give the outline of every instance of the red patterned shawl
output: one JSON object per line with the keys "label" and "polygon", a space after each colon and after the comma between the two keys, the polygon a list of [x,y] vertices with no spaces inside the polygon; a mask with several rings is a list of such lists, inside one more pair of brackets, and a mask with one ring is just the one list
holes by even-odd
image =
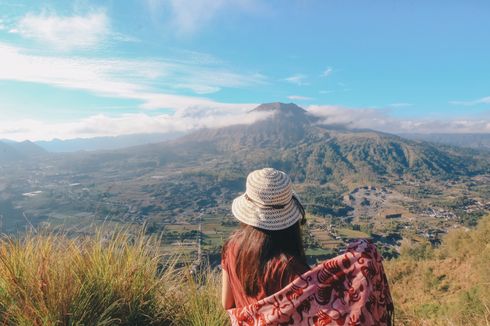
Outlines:
{"label": "red patterned shawl", "polygon": [[242,326],[285,325],[391,325],[393,312],[393,305],[387,281],[382,264],[382,258],[372,243],[367,240],[359,240],[350,244],[344,254],[326,261],[301,276],[280,291],[251,305],[228,310],[232,325]]}

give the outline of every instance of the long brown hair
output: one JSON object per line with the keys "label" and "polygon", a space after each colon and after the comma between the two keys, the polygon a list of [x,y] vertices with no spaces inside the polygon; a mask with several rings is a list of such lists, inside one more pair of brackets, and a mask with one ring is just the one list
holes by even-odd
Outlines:
{"label": "long brown hair", "polygon": [[237,250],[236,255],[236,273],[247,296],[254,297],[259,294],[260,289],[265,289],[267,295],[271,294],[267,289],[267,284],[263,284],[265,274],[274,258],[279,259],[287,264],[290,258],[294,258],[301,264],[307,265],[301,234],[300,225],[300,221],[285,229],[276,231],[271,231],[258,228],[245,224],[241,224],[241,227],[228,239],[223,248],[223,255],[226,251],[228,246],[232,241]]}

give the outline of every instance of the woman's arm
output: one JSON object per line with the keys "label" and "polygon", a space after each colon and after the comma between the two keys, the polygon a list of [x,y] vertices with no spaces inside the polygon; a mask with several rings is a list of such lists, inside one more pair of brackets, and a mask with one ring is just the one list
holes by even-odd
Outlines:
{"label": "woman's arm", "polygon": [[222,271],[222,304],[225,309],[230,309],[235,307],[235,304],[229,280],[229,277],[227,272],[224,268]]}

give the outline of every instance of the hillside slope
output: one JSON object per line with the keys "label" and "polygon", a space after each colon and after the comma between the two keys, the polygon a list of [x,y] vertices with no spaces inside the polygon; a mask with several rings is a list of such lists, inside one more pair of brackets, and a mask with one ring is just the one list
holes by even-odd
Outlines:
{"label": "hillside slope", "polygon": [[402,255],[398,259],[385,262],[385,268],[388,275],[392,292],[397,309],[396,313],[398,320],[407,324],[448,325],[488,325],[490,317],[490,252],[490,216],[481,219],[476,229],[470,230],[461,228],[452,231],[443,238],[442,245],[437,249],[432,249],[427,242],[402,246]]}
{"label": "hillside slope", "polygon": [[269,117],[251,124],[235,125],[221,128],[200,130],[175,140],[158,144],[139,146],[111,152],[99,152],[91,154],[75,155],[69,165],[84,171],[101,168],[104,164],[118,165],[122,168],[132,168],[126,164],[130,162],[135,166],[140,162],[152,162],[155,166],[176,168],[191,167],[202,171],[231,170],[246,174],[249,170],[267,165],[284,170],[292,175],[295,182],[320,184],[331,183],[341,184],[371,181],[380,182],[401,178],[429,178],[446,179],[490,172],[489,154],[469,149],[465,149],[405,139],[394,135],[368,130],[353,130],[331,125],[323,125],[319,119],[294,104],[270,103],[261,105],[252,111],[267,112],[272,113]]}
{"label": "hillside slope", "polygon": [[171,223],[182,210],[191,212],[228,206],[231,201],[242,189],[246,175],[252,170],[269,166],[282,170],[290,174],[298,192],[305,202],[325,206],[325,197],[339,199],[347,192],[361,185],[373,185],[392,186],[398,183],[409,182],[416,184],[423,182],[444,184],[448,180],[456,180],[490,172],[490,155],[469,149],[463,149],[417,141],[407,140],[397,136],[370,130],[352,130],[341,127],[321,124],[319,119],[294,104],[271,103],[261,105],[256,110],[272,113],[269,117],[251,124],[236,125],[222,128],[201,130],[172,141],[156,144],[134,147],[116,151],[104,151],[66,155],[60,162],[60,170],[69,172],[75,175],[92,176],[100,184],[106,182],[108,188],[113,189],[115,179],[120,193],[131,193],[118,199],[138,207],[144,206],[144,212],[136,218],[142,220],[151,215]]}
{"label": "hillside slope", "polygon": [[408,133],[404,134],[400,134],[402,137],[415,140],[421,140],[431,142],[470,148],[486,150],[490,150],[490,134],[486,133],[462,133],[464,134],[438,133],[420,134],[414,133]]}
{"label": "hillside slope", "polygon": [[5,163],[23,160],[36,158],[46,154],[47,153],[44,149],[30,141],[16,142],[12,142],[0,141],[0,163]]}
{"label": "hillside slope", "polygon": [[248,170],[265,165],[270,165],[284,170],[294,176],[297,182],[310,182],[323,184],[329,182],[342,183],[364,179],[379,180],[405,177],[432,178],[442,179],[482,173],[490,171],[490,164],[485,159],[488,155],[474,151],[417,141],[408,140],[394,135],[368,130],[350,130],[337,126],[322,125],[320,120],[294,104],[270,103],[261,105],[252,111],[272,112],[273,116],[249,125],[237,125],[225,128],[201,130],[169,143],[138,149],[140,155],[154,155],[162,165],[184,162],[215,160]]}

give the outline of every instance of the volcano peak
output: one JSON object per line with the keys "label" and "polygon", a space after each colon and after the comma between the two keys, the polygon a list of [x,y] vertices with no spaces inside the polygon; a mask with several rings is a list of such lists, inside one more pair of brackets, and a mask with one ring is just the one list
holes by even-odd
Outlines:
{"label": "volcano peak", "polygon": [[293,103],[271,102],[273,103],[265,103],[260,105],[251,111],[252,112],[270,112],[295,113],[299,113],[299,112],[303,113],[307,112],[305,110],[294,103]]}

